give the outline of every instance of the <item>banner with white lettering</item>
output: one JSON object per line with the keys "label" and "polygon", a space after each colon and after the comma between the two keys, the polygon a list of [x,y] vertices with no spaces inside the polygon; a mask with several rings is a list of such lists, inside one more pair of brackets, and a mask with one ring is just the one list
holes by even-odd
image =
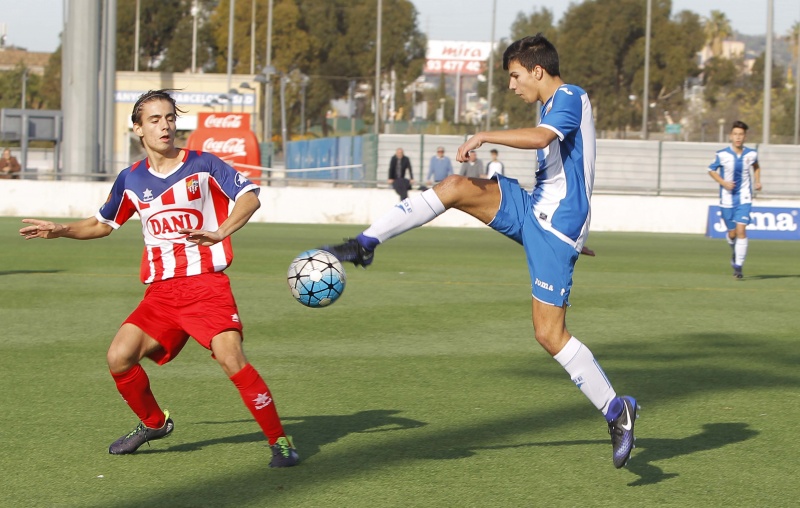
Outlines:
{"label": "banner with white lettering", "polygon": [[460,41],[451,41],[429,40],[426,53],[425,73],[443,74],[476,75],[482,73],[488,60],[492,45],[488,42]]}
{"label": "banner with white lettering", "polygon": [[258,142],[255,135],[250,129],[250,117],[249,113],[218,112],[210,113],[198,113],[198,128],[188,138],[186,147],[190,149],[213,153],[231,165],[238,171],[255,183],[260,184],[260,171],[245,166],[260,166],[260,154]]}
{"label": "banner with white lettering", "polygon": [[[798,225],[798,216],[800,212],[800,208],[756,207],[752,207],[750,215],[751,222],[747,227],[747,237],[755,239],[782,240],[800,240],[800,229]],[[706,231],[706,236],[713,238],[725,238],[727,227],[721,215],[721,209],[718,205],[709,206]]]}

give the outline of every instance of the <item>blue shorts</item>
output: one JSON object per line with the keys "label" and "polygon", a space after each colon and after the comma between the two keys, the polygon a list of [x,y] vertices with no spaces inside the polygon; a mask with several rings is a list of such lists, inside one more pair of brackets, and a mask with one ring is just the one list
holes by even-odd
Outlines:
{"label": "blue shorts", "polygon": [[735,230],[737,224],[742,224],[746,225],[750,224],[750,214],[752,203],[747,203],[734,206],[734,207],[721,208],[721,215],[725,223],[728,230]]}
{"label": "blue shorts", "polygon": [[494,229],[524,246],[531,280],[533,297],[545,303],[560,307],[567,303],[572,284],[572,276],[579,253],[575,248],[543,228],[533,214],[532,195],[520,186],[518,181],[501,175],[492,175],[499,183],[501,194],[501,202],[497,215],[488,225]]}

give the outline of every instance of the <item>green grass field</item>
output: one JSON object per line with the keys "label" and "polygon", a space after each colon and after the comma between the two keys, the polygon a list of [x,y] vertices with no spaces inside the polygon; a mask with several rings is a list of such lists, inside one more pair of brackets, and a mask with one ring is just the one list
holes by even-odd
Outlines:
{"label": "green grass field", "polygon": [[137,277],[142,242],[136,222],[104,239],[92,241],[24,241],[16,237],[20,219],[1,218],[0,382],[2,438],[0,507],[350,507],[795,506],[799,497],[797,424],[800,419],[800,242],[752,241],[743,281],[731,278],[726,242],[690,235],[595,233],[589,242],[599,255],[578,261],[568,320],[571,332],[592,348],[618,392],[636,395],[643,408],[637,428],[637,447],[627,468],[614,470],[605,421],[557,364],[535,343],[530,318],[530,285],[521,247],[489,230],[421,228],[381,246],[369,270],[348,268],[348,286],[341,300],[327,309],[308,309],[293,301],[284,280],[288,263],[299,251],[358,233],[359,227],[250,224],[233,238],[237,257],[229,271],[245,328],[245,351],[270,385],[288,432],[293,435],[304,461],[297,468],[269,470],[269,449],[233,386],[207,351],[191,342],[174,362],[162,367],[145,362],[155,394],[175,419],[176,431],[131,456],[109,456],[108,444],[135,426],[136,419],[119,396],[105,365],[105,351],[119,324],[137,304],[144,290]]}

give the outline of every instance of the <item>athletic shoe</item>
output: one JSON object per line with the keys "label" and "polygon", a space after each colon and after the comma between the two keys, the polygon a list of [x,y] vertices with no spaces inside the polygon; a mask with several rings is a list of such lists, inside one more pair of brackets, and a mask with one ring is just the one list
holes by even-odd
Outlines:
{"label": "athletic shoe", "polygon": [[133,431],[128,434],[123,436],[109,446],[109,453],[117,455],[133,453],[142,445],[151,441],[163,438],[169,435],[174,430],[174,423],[169,415],[169,411],[164,411],[165,419],[165,423],[161,428],[153,429],[146,427],[142,421]]}
{"label": "athletic shoe", "polygon": [[743,278],[742,267],[741,265],[735,265],[734,263],[733,268],[734,272],[733,274],[734,278],[738,279],[742,279]]}
{"label": "athletic shoe", "polygon": [[635,399],[630,396],[619,397],[623,404],[623,407],[621,415],[608,423],[608,427],[613,449],[613,462],[615,467],[618,468],[625,466],[629,459],[632,450],[635,446],[634,427],[635,421],[638,416],[639,407]]}
{"label": "athletic shoe", "polygon": [[352,262],[356,266],[361,266],[366,267],[372,263],[374,255],[374,251],[370,250],[363,246],[354,238],[346,239],[344,243],[336,245],[331,245],[320,247],[320,249],[331,253],[341,262]]}
{"label": "athletic shoe", "polygon": [[281,436],[274,444],[270,446],[272,451],[272,459],[269,466],[273,468],[284,467],[292,467],[299,463],[299,455],[294,447],[290,436]]}

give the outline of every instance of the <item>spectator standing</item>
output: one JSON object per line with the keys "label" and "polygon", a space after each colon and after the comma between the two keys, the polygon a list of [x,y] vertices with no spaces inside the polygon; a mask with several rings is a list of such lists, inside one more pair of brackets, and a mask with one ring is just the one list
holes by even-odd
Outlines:
{"label": "spectator standing", "polygon": [[492,148],[490,151],[491,160],[486,167],[486,174],[485,178],[491,179],[494,174],[504,175],[504,166],[502,162],[498,160],[498,150]]}
{"label": "spectator standing", "polygon": [[436,154],[430,160],[427,181],[428,185],[434,185],[445,179],[449,175],[453,174],[453,169],[451,161],[445,154],[445,150],[443,146],[439,146],[436,150]]}
{"label": "spectator standing", "polygon": [[[395,155],[390,160],[388,181],[399,196],[401,201],[408,197],[408,192],[411,187],[414,180],[410,159],[404,155],[403,148],[397,148]],[[408,179],[405,175],[408,170]]]}
{"label": "spectator standing", "polygon": [[471,151],[467,160],[462,163],[460,170],[460,175],[470,178],[480,178],[483,172],[484,167],[482,161],[478,159],[476,151]]}

